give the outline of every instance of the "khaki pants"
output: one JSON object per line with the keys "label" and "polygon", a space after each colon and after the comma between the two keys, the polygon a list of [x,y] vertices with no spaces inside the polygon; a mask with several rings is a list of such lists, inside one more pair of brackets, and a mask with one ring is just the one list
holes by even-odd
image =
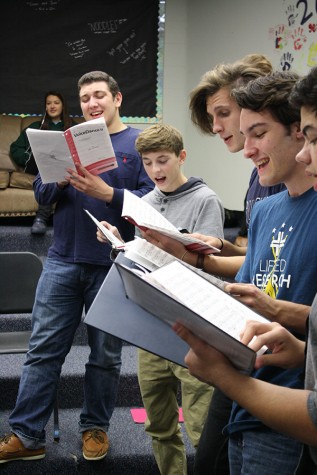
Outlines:
{"label": "khaki pants", "polygon": [[143,401],[147,414],[147,419],[145,425],[146,432],[151,436],[154,455],[160,471],[161,475],[186,475],[187,467],[186,454],[181,430],[178,420],[178,411],[177,394],[180,381],[181,385],[182,404],[185,427],[190,440],[193,446],[197,447],[212,396],[213,388],[199,381],[188,373],[187,369],[143,350],[138,350],[138,375],[140,388]]}

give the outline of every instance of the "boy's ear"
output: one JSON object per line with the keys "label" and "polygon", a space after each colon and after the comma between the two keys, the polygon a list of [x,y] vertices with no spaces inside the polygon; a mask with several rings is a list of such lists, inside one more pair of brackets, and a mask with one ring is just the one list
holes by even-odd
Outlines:
{"label": "boy's ear", "polygon": [[186,158],[186,156],[187,154],[185,149],[182,149],[179,155],[180,163],[181,164],[183,164],[185,162]]}
{"label": "boy's ear", "polygon": [[304,137],[302,131],[301,132],[300,122],[295,122],[293,125],[295,133],[297,139],[303,139]]}
{"label": "boy's ear", "polygon": [[121,92],[117,92],[116,96],[114,98],[114,102],[117,107],[121,107],[122,99],[122,94]]}

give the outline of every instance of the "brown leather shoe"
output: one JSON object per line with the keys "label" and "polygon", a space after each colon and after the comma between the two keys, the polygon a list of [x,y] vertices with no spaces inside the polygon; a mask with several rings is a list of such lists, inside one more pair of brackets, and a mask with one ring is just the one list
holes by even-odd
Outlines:
{"label": "brown leather shoe", "polygon": [[109,447],[109,443],[107,435],[103,430],[99,429],[86,430],[88,431],[83,432],[82,436],[83,446],[83,456],[86,460],[90,460],[94,461],[103,459],[106,455],[108,451]]}
{"label": "brown leather shoe", "polygon": [[9,434],[0,439],[0,463],[4,463],[16,460],[36,460],[41,459],[45,457],[45,446],[38,449],[29,449],[25,448],[19,438],[14,434]]}

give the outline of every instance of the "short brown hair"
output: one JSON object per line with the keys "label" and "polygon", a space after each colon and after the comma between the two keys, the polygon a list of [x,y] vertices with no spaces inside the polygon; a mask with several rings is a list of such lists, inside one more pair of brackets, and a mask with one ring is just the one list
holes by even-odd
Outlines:
{"label": "short brown hair", "polygon": [[300,122],[300,111],[299,107],[290,104],[289,98],[294,86],[299,79],[298,73],[290,71],[276,71],[270,75],[258,78],[250,82],[244,87],[232,91],[232,94],[237,103],[241,108],[259,112],[267,109],[276,120],[287,127],[296,122]]}
{"label": "short brown hair", "polygon": [[317,67],[313,67],[309,73],[295,84],[290,97],[290,103],[294,106],[299,108],[304,107],[311,108],[313,112],[317,115]]}
{"label": "short brown hair", "polygon": [[100,81],[106,82],[113,97],[115,98],[118,92],[120,92],[119,86],[116,80],[111,76],[107,73],[102,71],[90,71],[92,72],[85,73],[78,81],[78,91],[80,92],[81,89],[83,85],[90,84],[94,82],[102,82]]}
{"label": "short brown hair", "polygon": [[183,143],[183,139],[181,133],[177,129],[170,125],[164,124],[156,124],[143,130],[139,135],[136,140],[135,146],[140,155],[141,155],[147,152],[166,151],[172,152],[179,156],[180,152],[184,149]]}

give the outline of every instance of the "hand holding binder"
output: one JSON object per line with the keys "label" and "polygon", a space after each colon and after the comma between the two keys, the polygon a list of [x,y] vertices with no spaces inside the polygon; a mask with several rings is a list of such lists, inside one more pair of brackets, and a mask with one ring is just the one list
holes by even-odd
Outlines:
{"label": "hand holding binder", "polygon": [[[217,278],[214,285],[200,275],[177,261],[151,273],[140,275],[139,269],[135,273],[135,263],[120,253],[116,259],[86,317],[85,322],[131,343],[137,346],[186,367],[184,359],[189,348],[187,344],[176,335],[172,328],[177,321],[206,342],[225,354],[240,371],[251,372],[253,368],[256,354],[253,350],[239,341],[239,334],[247,319],[262,321],[268,321],[222,290]],[[189,288],[184,285],[189,285],[192,295],[184,296]],[[185,277],[188,271],[193,274],[189,280]],[[174,290],[182,286],[180,293]],[[198,299],[203,301],[196,307]],[[196,281],[193,286],[192,279]],[[173,279],[173,285],[169,285]]]}

